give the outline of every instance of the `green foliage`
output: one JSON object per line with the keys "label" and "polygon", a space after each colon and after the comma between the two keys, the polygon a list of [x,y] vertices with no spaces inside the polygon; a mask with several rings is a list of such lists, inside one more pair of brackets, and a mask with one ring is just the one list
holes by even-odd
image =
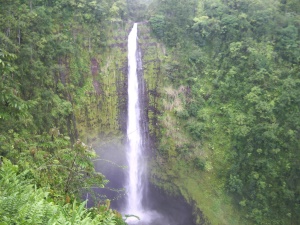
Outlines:
{"label": "green foliage", "polygon": [[[151,11],[150,23],[154,35],[170,47],[163,73],[168,77],[171,84],[176,87],[184,86],[189,92],[185,93],[186,103],[181,111],[175,114],[177,118],[171,125],[180,123],[190,140],[197,143],[186,155],[190,154],[190,165],[203,173],[204,159],[208,162],[209,172],[222,181],[223,193],[231,195],[245,220],[257,224],[296,224],[299,220],[299,184],[298,179],[299,155],[298,151],[300,143],[296,136],[299,132],[299,93],[299,40],[299,14],[297,1],[286,1],[270,0],[266,1],[230,0],[223,1],[213,0],[197,1],[197,8],[194,13],[184,14],[180,5],[181,1],[168,0],[159,5],[152,4],[158,9]],[[170,146],[178,141],[169,137],[161,139],[162,144],[167,139]],[[166,108],[165,115],[174,113],[173,108]],[[162,123],[165,130],[171,129],[168,123]],[[173,164],[177,164],[170,157],[165,160]],[[180,153],[171,157],[181,157]],[[204,146],[197,149],[199,145]],[[165,98],[169,98],[168,93]]]}
{"label": "green foliage", "polygon": [[104,210],[93,208],[88,210],[85,208],[86,202],[78,203],[75,201],[71,204],[60,205],[54,202],[46,188],[38,188],[34,186],[32,180],[28,179],[30,172],[26,170],[20,173],[18,166],[12,164],[9,160],[5,159],[2,162],[0,169],[1,170],[0,177],[0,223],[4,225],[17,224],[82,224],[86,225],[91,224],[111,225],[118,224],[126,224],[121,221],[118,214],[107,208]]}
{"label": "green foliage", "polygon": [[[63,220],[57,223],[70,224],[88,224],[83,221],[92,221],[85,210],[75,210],[85,207],[83,203],[79,205],[74,202],[82,197],[82,192],[90,192],[93,186],[102,187],[108,182],[103,175],[95,171],[91,160],[95,157],[94,151],[79,140],[79,136],[88,136],[90,131],[82,130],[83,126],[90,127],[85,120],[90,121],[88,115],[83,121],[79,115],[81,108],[85,109],[93,104],[93,114],[98,114],[98,109],[101,89],[99,81],[100,73],[98,62],[103,61],[107,56],[108,49],[107,38],[110,34],[114,22],[126,18],[127,9],[125,1],[97,0],[80,1],[70,0],[54,0],[50,1],[34,0],[24,1],[20,0],[12,1],[0,0],[0,141],[0,155],[10,159],[13,163],[18,165],[20,172],[26,171],[26,179],[31,178],[37,187],[39,193],[43,194],[55,204],[66,202],[75,203],[55,209],[72,216],[74,220]],[[114,214],[107,206],[94,215],[101,224],[122,224],[122,218]],[[112,118],[105,124],[110,124],[110,131],[120,128],[116,125],[118,111],[113,109],[117,104],[118,99],[115,95],[113,100],[109,101]],[[39,217],[33,219],[25,215],[17,224],[47,224]],[[31,212],[29,206],[34,201],[30,201],[23,207],[27,214],[35,213],[36,208]],[[98,122],[100,117],[104,120],[110,116],[101,114],[94,117]],[[44,204],[39,201],[35,203],[43,210]],[[7,211],[10,220],[14,219],[14,215]],[[105,132],[102,125],[96,132]],[[105,85],[110,86],[116,79],[114,75],[114,80]],[[107,76],[111,74],[106,71],[102,71]],[[27,198],[31,198],[35,194],[30,194]],[[106,104],[100,111],[105,111]],[[26,190],[30,192],[30,184]],[[47,193],[42,191],[47,187]],[[98,67],[93,71],[92,66]],[[13,224],[13,220],[6,223]],[[96,84],[99,88],[95,91]]]}
{"label": "green foliage", "polygon": [[126,5],[125,0],[119,0],[115,2],[114,2],[110,9],[110,13],[112,16],[112,20],[115,21],[120,21],[125,20],[125,18],[127,15]]}
{"label": "green foliage", "polygon": [[13,65],[15,58],[16,60],[16,55],[7,52],[0,49],[0,72],[2,81],[0,85],[1,92],[0,93],[0,120],[4,120],[17,119],[28,117],[28,109],[34,105],[34,101],[24,101],[20,96],[20,88],[18,83],[15,83],[12,74],[16,71],[17,67]]}
{"label": "green foliage", "polygon": [[78,140],[73,146],[70,146],[70,138],[60,134],[58,128],[54,128],[49,131],[49,134],[37,135],[25,138],[25,134],[19,134],[10,129],[9,136],[1,135],[0,139],[2,143],[1,150],[2,154],[11,159],[16,163],[20,165],[19,167],[23,170],[28,170],[38,186],[51,188],[51,194],[60,200],[64,200],[66,197],[70,198],[79,198],[81,196],[81,192],[91,191],[90,188],[95,186],[99,187],[103,187],[107,182],[102,174],[95,171],[92,161],[91,161],[96,155],[93,150]]}
{"label": "green foliage", "polygon": [[165,23],[164,16],[160,15],[156,15],[152,17],[151,17],[149,21],[151,26],[152,30],[156,36],[157,38],[161,39],[164,35],[164,34],[166,27]]}
{"label": "green foliage", "polygon": [[200,170],[204,170],[205,168],[205,161],[203,159],[199,158],[195,158],[193,162],[195,167]]}
{"label": "green foliage", "polygon": [[159,38],[163,40],[166,45],[171,46],[175,46],[180,44],[185,45],[183,38],[187,37],[187,32],[186,34],[185,29],[191,25],[190,19],[195,15],[195,10],[197,1],[191,0],[186,1],[178,0],[167,0],[162,2],[158,1],[153,1],[149,7],[149,12],[148,16],[150,19],[150,25],[153,31],[157,36]]}
{"label": "green foliage", "polygon": [[145,19],[145,15],[147,7],[146,3],[144,1],[136,0],[127,0],[127,9],[128,13],[127,15],[129,19],[136,22],[143,21]]}

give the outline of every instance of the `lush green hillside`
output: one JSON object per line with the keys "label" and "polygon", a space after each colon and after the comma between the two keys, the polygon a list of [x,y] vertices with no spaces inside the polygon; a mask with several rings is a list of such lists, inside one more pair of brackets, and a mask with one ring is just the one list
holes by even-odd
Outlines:
{"label": "lush green hillside", "polygon": [[164,101],[159,118],[162,129],[153,174],[153,180],[171,192],[180,192],[193,204],[198,207],[212,224],[297,224],[299,220],[300,200],[299,169],[299,128],[299,93],[300,58],[299,47],[300,3],[294,0],[286,1],[270,0],[266,1],[232,0],[200,0],[196,1],[167,0],[153,2],[149,9],[149,19],[153,34],[168,47],[162,65],[162,76],[168,80],[161,92]]}
{"label": "lush green hillside", "polygon": [[[13,166],[3,165],[2,171],[9,167],[14,172],[13,182],[29,191],[27,193],[19,192],[19,188],[6,191],[8,185],[5,177],[1,177],[1,204],[14,204],[10,211],[3,208],[0,214],[0,221],[6,224],[16,223],[21,224],[40,224],[42,220],[61,221],[65,220],[64,224],[76,224],[95,224],[101,221],[105,224],[124,224],[118,213],[108,210],[109,204],[100,209],[89,213],[83,209],[84,203],[76,211],[82,194],[94,186],[103,187],[107,182],[103,175],[95,171],[92,161],[96,156],[92,149],[84,144],[100,135],[120,133],[119,116],[119,107],[123,104],[118,97],[122,94],[116,92],[117,88],[123,86],[124,74],[123,64],[126,59],[126,48],[113,48],[119,44],[113,33],[127,36],[123,21],[127,11],[125,1],[100,0],[96,1],[77,1],[71,0],[41,1],[37,0],[23,1],[6,1],[0,1],[0,144],[0,156],[10,159],[13,164],[18,164],[18,173]],[[34,211],[30,211],[31,204],[41,204],[41,217],[30,217]],[[24,217],[15,218],[15,213],[24,212]],[[49,215],[57,210],[57,216]],[[6,202],[6,198],[11,198],[11,202]],[[31,188],[34,183],[38,189]],[[49,197],[43,201],[43,196]],[[36,192],[37,197],[32,199]],[[74,204],[62,206],[67,203]]]}
{"label": "lush green hillside", "polygon": [[[145,99],[151,138],[156,141],[156,146],[152,146],[153,156],[151,180],[172,194],[182,194],[195,208],[198,224],[298,224],[300,205],[299,163],[299,135],[300,55],[299,50],[300,4],[298,0],[169,0],[159,1],[117,0],[51,0],[8,1],[0,0],[0,155],[18,165],[18,170],[7,161],[1,168],[1,188],[5,190],[8,184],[4,182],[4,174],[11,174],[11,181],[28,190],[28,194],[21,192],[16,196],[22,204],[13,206],[14,210],[28,209],[29,205],[21,199],[31,199],[37,193],[36,201],[53,213],[56,209],[61,219],[67,219],[62,211],[62,207],[75,215],[77,204],[68,205],[81,197],[82,190],[96,185],[102,187],[107,182],[103,176],[95,171],[91,162],[96,155],[85,143],[121,136],[125,126],[126,93],[126,40],[131,24],[127,20],[143,20],[147,11],[147,21],[139,26],[140,46],[143,54],[145,85]],[[123,223],[115,212],[104,213],[109,204],[103,206],[98,214],[113,218],[116,224]],[[81,208],[82,217],[78,221],[98,218],[94,211],[90,214]],[[0,192],[0,204],[6,204],[4,200],[15,192]],[[0,212],[8,224],[14,215],[6,210]],[[37,219],[50,218],[45,210]],[[149,36],[149,23],[153,37]],[[26,219],[35,219],[24,214]]]}

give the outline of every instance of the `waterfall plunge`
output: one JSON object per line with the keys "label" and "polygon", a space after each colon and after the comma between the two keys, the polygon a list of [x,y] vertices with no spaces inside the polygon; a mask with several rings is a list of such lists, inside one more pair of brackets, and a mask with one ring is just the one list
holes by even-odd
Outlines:
{"label": "waterfall plunge", "polygon": [[[141,94],[145,92],[142,76],[143,76],[141,54],[137,46],[137,25],[134,26],[128,38],[128,109],[127,132],[128,138],[126,152],[126,156],[122,155],[124,148],[119,146],[118,143],[108,143],[104,145],[100,142],[98,148],[96,145],[96,150],[98,154],[103,156],[103,158],[116,164],[105,164],[101,161],[95,163],[96,171],[103,172],[110,181],[109,188],[114,189],[123,187],[124,183],[127,190],[127,195],[122,198],[113,194],[109,191],[104,193],[102,188],[96,192],[102,195],[108,195],[110,199],[115,199],[112,202],[113,208],[119,210],[124,215],[128,214],[137,216],[142,220],[138,220],[133,217],[128,218],[126,222],[131,225],[194,225],[192,213],[192,208],[182,199],[170,196],[156,188],[148,182],[146,173],[147,153],[149,137],[145,136],[148,132],[146,115],[144,115],[145,100]],[[123,174],[115,165],[124,165],[126,157],[128,165],[126,180],[123,179]]]}
{"label": "waterfall plunge", "polygon": [[127,132],[128,143],[127,156],[129,170],[127,186],[128,193],[127,196],[127,201],[126,212],[135,215],[140,216],[144,213],[144,209],[142,204],[143,194],[144,161],[142,156],[143,150],[142,143],[143,143],[141,131],[140,120],[140,112],[139,87],[137,73],[138,60],[137,45],[137,24],[135,23],[128,37],[128,109]]}
{"label": "waterfall plunge", "polygon": [[143,199],[147,183],[146,174],[145,176],[146,161],[144,157],[144,141],[145,143],[144,131],[141,125],[141,103],[140,94],[142,89],[139,85],[138,72],[141,68],[141,56],[138,51],[137,42],[137,23],[135,23],[128,37],[128,107],[127,130],[128,145],[127,148],[127,158],[129,171],[127,179],[127,191],[128,189],[126,204],[125,213],[137,216],[141,219],[137,220],[134,216],[125,221],[129,224],[144,225],[168,225],[169,223],[164,220],[160,214],[155,211],[145,208]]}

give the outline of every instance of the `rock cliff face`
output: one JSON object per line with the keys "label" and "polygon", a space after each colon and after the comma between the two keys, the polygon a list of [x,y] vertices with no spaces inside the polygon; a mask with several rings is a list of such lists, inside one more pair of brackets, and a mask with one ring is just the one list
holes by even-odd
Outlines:
{"label": "rock cliff face", "polygon": [[[81,91],[85,93],[80,98],[76,99],[79,104],[75,109],[76,116],[80,138],[88,142],[92,142],[101,137],[115,136],[123,133],[126,129],[127,91],[127,38],[131,25],[123,23],[113,24],[109,33],[108,42],[106,50],[88,59],[90,62],[90,68],[88,81],[85,87]],[[160,72],[161,68],[161,62],[164,56],[163,51],[163,47],[152,38],[150,36],[150,31],[146,22],[139,24],[138,30],[139,34],[139,45],[141,49],[143,69],[141,79],[145,79],[145,83],[141,81],[143,85],[142,90],[144,110],[144,126],[149,126],[149,138],[153,139],[157,134],[159,127],[157,123],[157,116],[159,115],[161,104],[159,100],[160,90],[163,86],[163,77]]]}
{"label": "rock cliff face", "polygon": [[126,127],[126,105],[127,99],[126,95],[127,61],[127,36],[129,27],[124,23],[113,23],[108,33],[107,42],[103,51],[99,52],[91,58],[89,59],[90,68],[88,81],[81,91],[81,97],[77,99],[77,106],[75,109],[75,113],[78,124],[79,135],[82,140],[89,143],[95,142],[99,139],[120,135]]}
{"label": "rock cliff face", "polygon": [[[88,58],[90,62],[90,69],[86,84],[80,91],[85,93],[78,96],[75,110],[76,120],[80,138],[95,148],[100,157],[99,161],[95,163],[96,169],[104,173],[110,181],[107,191],[99,190],[100,194],[112,199],[112,206],[121,210],[125,194],[123,189],[125,173],[123,168],[126,166],[124,142],[125,140],[127,113],[127,36],[133,24],[127,24],[117,23],[110,29],[106,51],[100,52],[95,56]],[[149,176],[150,182],[149,191],[151,195],[148,199],[151,207],[169,215],[168,220],[175,224],[194,224],[192,215],[193,211],[197,214],[199,224],[207,224],[201,211],[191,208],[196,205],[188,193],[184,192],[178,184],[176,174],[170,175],[170,173],[176,173],[176,169],[169,166],[170,161],[164,159],[158,151],[162,143],[171,137],[162,138],[168,126],[162,120],[167,112],[163,99],[166,97],[165,88],[168,83],[168,78],[164,76],[166,52],[165,47],[152,37],[147,21],[138,24],[138,41],[142,56],[142,71],[139,70],[143,110],[141,122],[146,133],[147,156],[149,163]]]}
{"label": "rock cliff face", "polygon": [[143,98],[145,102],[145,118],[149,128],[150,149],[150,153],[152,153],[152,157],[155,150],[155,145],[158,134],[159,136],[159,131],[160,127],[158,123],[158,117],[160,113],[161,105],[160,95],[162,88],[164,85],[164,81],[163,77],[161,73],[161,63],[163,59],[164,55],[162,46],[154,39],[150,35],[150,30],[146,23],[139,23],[139,42],[142,54],[143,68],[143,72],[145,83]]}

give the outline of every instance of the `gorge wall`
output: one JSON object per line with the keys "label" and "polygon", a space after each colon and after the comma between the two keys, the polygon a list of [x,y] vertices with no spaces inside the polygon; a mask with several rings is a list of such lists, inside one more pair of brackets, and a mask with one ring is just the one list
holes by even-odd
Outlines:
{"label": "gorge wall", "polygon": [[[120,23],[114,25],[111,31],[110,41],[107,52],[91,59],[90,77],[86,86],[81,90],[87,92],[83,98],[79,99],[80,103],[75,112],[80,138],[95,148],[97,153],[101,159],[95,163],[96,169],[104,173],[111,182],[107,188],[111,190],[102,191],[108,198],[112,199],[112,206],[120,209],[125,193],[122,190],[124,183],[125,173],[123,167],[125,164],[125,151],[123,145],[125,138],[127,99],[127,36],[132,24],[124,24]],[[167,81],[167,77],[163,75],[162,70],[166,52],[164,45],[159,43],[151,36],[151,32],[147,22],[141,22],[138,27],[138,42],[142,53],[143,69],[143,78],[145,81],[145,85],[142,89],[143,103],[143,126],[148,126],[146,157],[150,163],[149,175],[150,179],[150,184],[149,191],[153,194],[148,198],[155,199],[164,199],[164,203],[170,203],[170,207],[160,201],[148,203],[153,207],[159,209],[172,216],[169,220],[180,224],[188,221],[192,224],[190,216],[193,210],[183,202],[190,200],[187,195],[184,201],[181,191],[173,181],[171,176],[166,179],[161,179],[167,168],[161,168],[161,158],[157,151],[158,143],[164,139],[159,136],[163,134],[162,129],[165,129],[161,123],[160,117],[162,117],[165,109],[163,99],[165,96],[165,85]],[[196,212],[199,219],[198,224],[205,224],[202,212]],[[151,169],[158,165],[161,171]],[[172,190],[167,189],[168,185],[173,186]],[[176,210],[180,210],[181,214],[178,216]],[[174,200],[178,206],[174,207]],[[195,205],[191,200],[190,205]]]}

